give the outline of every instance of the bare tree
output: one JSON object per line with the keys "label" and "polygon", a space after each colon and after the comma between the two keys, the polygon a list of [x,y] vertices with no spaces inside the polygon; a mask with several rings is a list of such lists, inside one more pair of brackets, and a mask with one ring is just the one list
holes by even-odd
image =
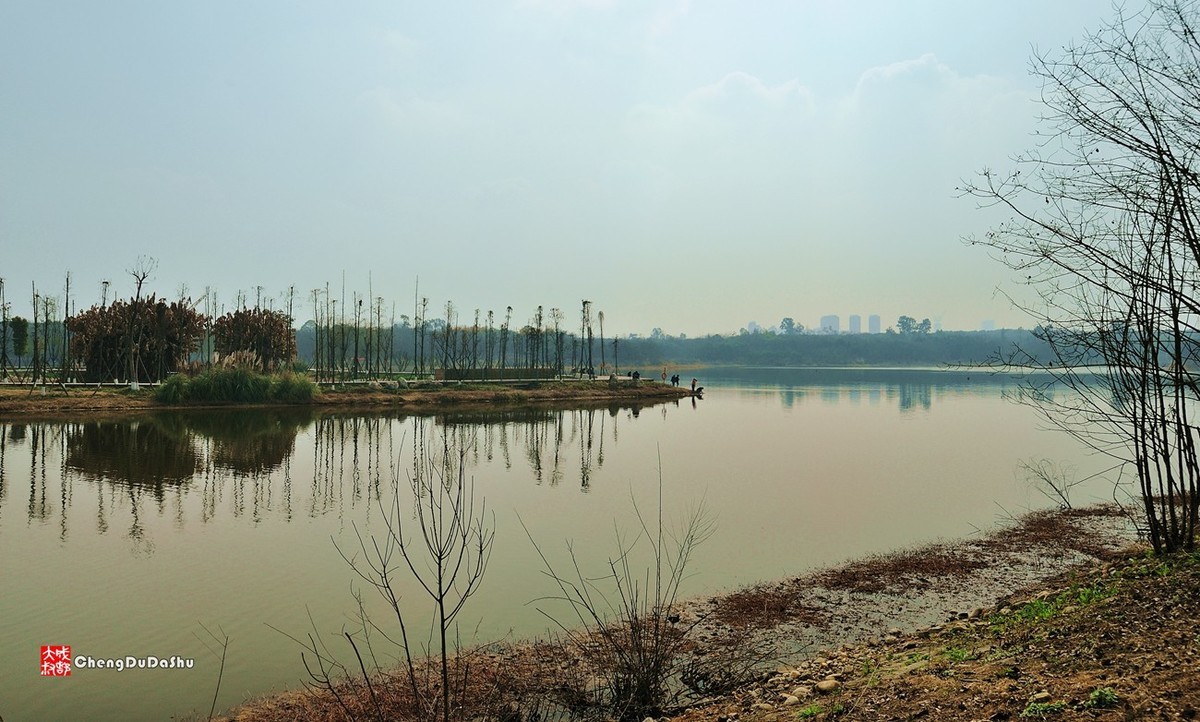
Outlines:
{"label": "bare tree", "polygon": [[1072,465],[1061,464],[1049,459],[1031,459],[1020,462],[1019,467],[1024,473],[1026,480],[1033,484],[1041,494],[1064,510],[1072,510],[1071,491],[1092,477],[1081,479],[1076,476],[1077,469]]}
{"label": "bare tree", "polygon": [[555,353],[554,368],[557,375],[563,374],[564,354],[564,335],[561,326],[564,316],[560,308],[552,308],[550,314],[554,327],[554,341]]}
{"label": "bare tree", "polygon": [[33,346],[31,378],[31,383],[36,385],[39,372],[39,363],[40,355],[38,341],[38,309],[40,297],[36,289],[36,283],[31,284],[33,316]]}
{"label": "bare tree", "polygon": [[70,338],[69,326],[70,312],[70,272],[66,274],[63,308],[61,346],[61,369],[59,383],[64,383],[69,380]]}
{"label": "bare tree", "polygon": [[[421,719],[450,721],[452,697],[463,686],[455,682],[461,676],[452,673],[451,661],[458,649],[456,619],[470,598],[477,592],[485,573],[494,537],[494,521],[483,502],[477,499],[473,480],[466,473],[467,453],[471,443],[450,444],[448,431],[440,455],[428,453],[423,441],[418,440],[408,484],[411,495],[401,493],[399,468],[392,467],[393,488],[390,502],[380,501],[380,510],[385,522],[384,538],[358,536],[361,555],[343,556],[357,574],[384,598],[397,621],[411,693]],[[436,697],[431,697],[416,664],[425,655],[410,639],[408,622],[401,611],[399,573],[405,568],[432,602],[436,648],[435,652],[441,671]],[[369,685],[369,676],[364,667],[363,676]]]}
{"label": "bare tree", "polygon": [[507,368],[507,356],[511,319],[513,308],[507,305],[505,319],[500,330],[500,367],[502,371]]}
{"label": "bare tree", "polygon": [[4,289],[4,279],[0,277],[0,379],[6,378],[8,374],[8,368],[10,361],[8,357],[9,337],[9,316],[10,304],[5,300]]}
{"label": "bare tree", "polygon": [[1197,428],[1191,416],[1200,395],[1198,369],[1200,302],[1200,45],[1194,30],[1200,18],[1195,0],[1153,0],[1144,11],[1129,15],[1120,10],[1113,21],[1057,54],[1035,56],[1032,67],[1043,84],[1045,140],[1038,148],[1016,158],[1016,168],[1004,175],[986,169],[963,192],[1011,214],[1011,219],[973,242],[987,247],[1036,291],[1034,301],[1021,304],[1038,320],[1036,335],[1050,347],[1051,359],[1019,352],[1004,360],[1047,371],[1052,383],[1029,386],[1024,396],[1064,430],[1136,471],[1147,535],[1158,553],[1194,549],[1200,500]]}
{"label": "bare tree", "polygon": [[133,304],[134,312],[130,314],[129,325],[127,336],[130,342],[128,377],[132,389],[138,389],[138,367],[140,360],[139,351],[144,330],[140,322],[141,314],[137,312],[140,307],[143,288],[145,283],[157,267],[157,261],[149,257],[143,256],[138,258],[135,264],[126,271],[134,278],[135,286],[135,294]]}
{"label": "bare tree", "polygon": [[311,296],[313,304],[314,333],[313,350],[313,358],[312,360],[315,380],[319,383],[322,378],[322,344],[323,340],[322,331],[322,317],[320,311],[321,288],[311,290]]}

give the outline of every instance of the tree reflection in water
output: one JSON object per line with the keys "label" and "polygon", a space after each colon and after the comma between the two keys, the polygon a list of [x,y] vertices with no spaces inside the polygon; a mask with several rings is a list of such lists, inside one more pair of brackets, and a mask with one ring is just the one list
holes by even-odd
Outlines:
{"label": "tree reflection in water", "polygon": [[[456,459],[461,449],[471,467],[499,463],[506,472],[516,463],[528,466],[534,484],[556,486],[577,473],[581,491],[589,491],[605,461],[605,443],[617,443],[618,421],[633,422],[640,408],[616,406],[578,410],[511,409],[474,413],[446,413],[436,416],[318,414],[311,410],[248,410],[163,413],[134,419],[58,422],[0,423],[0,513],[9,509],[13,469],[28,470],[30,482],[26,519],[34,523],[60,522],[62,539],[66,539],[73,496],[91,486],[96,495],[96,531],[104,535],[117,517],[140,552],[153,551],[144,523],[147,513],[171,519],[178,528],[197,515],[206,524],[224,514],[260,522],[269,516],[288,522],[296,515],[315,517],[370,508],[390,479],[398,463],[416,463],[423,458]],[[312,453],[302,464],[295,461],[298,445]],[[305,480],[293,485],[293,468],[302,468]]]}
{"label": "tree reflection in water", "polygon": [[170,417],[190,435],[211,441],[210,461],[213,465],[239,474],[254,475],[266,474],[283,466],[293,453],[297,434],[312,424],[316,415],[311,409],[272,409],[234,413],[224,412],[210,412],[182,417]]}
{"label": "tree reflection in water", "polygon": [[[482,454],[491,462],[498,445],[506,469],[512,466],[508,445],[510,438],[524,443],[525,456],[536,482],[555,486],[563,479],[568,456],[578,457],[581,490],[589,490],[593,472],[604,465],[604,438],[607,426],[606,415],[616,417],[623,407],[614,406],[604,409],[565,410],[523,409],[453,414],[446,414],[435,418],[439,425],[460,430],[460,443],[469,443],[473,460],[478,463],[480,454],[479,443],[483,444]],[[461,433],[464,427],[482,430],[482,435]],[[635,418],[641,407],[627,407]],[[612,426],[613,444],[617,437],[615,422]]]}
{"label": "tree reflection in water", "polygon": [[88,479],[113,481],[153,489],[156,497],[161,498],[163,486],[189,481],[200,468],[200,458],[190,439],[162,425],[157,418],[146,421],[99,421],[66,425],[66,467]]}

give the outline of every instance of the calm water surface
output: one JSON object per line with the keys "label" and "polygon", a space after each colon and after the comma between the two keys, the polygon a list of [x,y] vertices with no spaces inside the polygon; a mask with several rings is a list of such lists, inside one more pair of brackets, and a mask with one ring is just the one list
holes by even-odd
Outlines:
{"label": "calm water surface", "polygon": [[[1107,466],[1058,433],[1044,430],[1033,412],[1003,398],[1016,382],[975,372],[749,369],[700,372],[705,399],[651,407],[429,416],[321,416],[307,411],[164,414],[134,420],[74,423],[0,422],[0,714],[6,722],[47,719],[158,720],[209,709],[218,674],[219,650],[203,628],[230,636],[218,710],[251,696],[299,686],[304,676],[299,645],[287,636],[323,635],[340,656],[337,634],[357,625],[356,578],[337,551],[354,552],[357,536],[381,533],[379,503],[391,500],[393,477],[404,487],[417,447],[439,454],[465,448],[469,472],[495,521],[495,547],[482,589],[463,614],[463,628],[484,640],[540,634],[548,624],[537,609],[562,610],[538,599],[552,592],[519,521],[558,564],[570,540],[585,568],[599,572],[618,535],[636,532],[633,504],[653,513],[661,484],[665,517],[677,521],[702,502],[716,519],[716,533],[697,551],[684,592],[699,595],[992,526],[1006,513],[1049,505],[1018,471],[1022,459],[1048,458],[1077,467],[1081,476]],[[194,659],[193,669],[75,670],[69,680],[39,677],[39,646],[69,644],[77,657],[174,656]],[[430,618],[418,589],[405,579],[405,611],[413,621]],[[1108,485],[1100,481],[1074,493],[1078,501],[1110,496]],[[384,604],[365,593],[367,612],[383,620]]]}

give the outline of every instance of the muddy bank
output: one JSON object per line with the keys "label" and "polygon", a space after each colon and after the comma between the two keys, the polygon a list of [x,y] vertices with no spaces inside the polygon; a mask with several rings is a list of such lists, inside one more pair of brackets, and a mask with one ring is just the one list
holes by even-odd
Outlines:
{"label": "muddy bank", "polygon": [[[1042,587],[1061,583],[1063,576],[1108,563],[1136,539],[1130,523],[1117,508],[1105,506],[1031,514],[987,535],[858,560],[846,564],[685,603],[672,610],[673,624],[690,638],[678,668],[691,677],[687,685],[676,680],[678,695],[662,713],[688,714],[688,719],[794,719],[799,709],[786,709],[808,700],[827,701],[816,688],[831,675],[839,675],[835,689],[844,683],[847,672],[830,672],[837,664],[857,664],[868,651],[906,645],[907,636],[962,628],[978,622],[1019,597],[1036,595]],[[582,654],[576,646],[541,641],[484,645],[470,653],[474,680],[469,694],[484,718],[504,710],[560,715],[571,700],[584,705],[600,676],[595,665],[604,655]],[[327,691],[307,690],[260,699],[233,711],[228,718],[244,722],[302,718],[316,720],[341,719],[343,710]],[[393,702],[395,719],[404,719],[405,689],[398,676],[383,675],[376,689]],[[342,689],[343,701],[354,698],[348,687]]]}
{"label": "muddy bank", "polygon": [[[356,409],[375,410],[387,408],[421,411],[446,408],[480,410],[493,408],[535,406],[557,407],[581,405],[600,406],[616,403],[624,405],[650,404],[690,397],[690,389],[644,380],[636,384],[626,378],[616,381],[557,381],[522,384],[430,384],[391,388],[367,384],[327,387],[309,403],[288,405],[351,411]],[[248,404],[166,404],[157,402],[149,388],[133,391],[127,388],[46,385],[34,388],[27,386],[0,386],[0,417],[41,418],[76,418],[80,415],[109,415],[156,410],[216,408],[272,408],[280,405]]]}

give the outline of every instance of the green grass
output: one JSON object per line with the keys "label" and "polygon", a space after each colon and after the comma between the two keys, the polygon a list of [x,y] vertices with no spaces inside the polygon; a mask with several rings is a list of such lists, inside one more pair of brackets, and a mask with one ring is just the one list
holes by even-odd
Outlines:
{"label": "green grass", "polygon": [[1036,622],[1043,621],[1052,617],[1059,611],[1060,606],[1053,601],[1048,601],[1039,599],[1030,602],[1017,609],[1014,614],[1017,620],[1025,622]]}
{"label": "green grass", "polygon": [[1034,624],[1048,620],[1059,614],[1067,606],[1086,606],[1116,595],[1117,589],[1114,584],[1098,581],[1091,585],[1085,586],[1074,586],[1049,599],[1035,599],[1018,607],[1008,614],[993,614],[989,619],[993,631],[999,631],[1020,623]]}
{"label": "green grass", "polygon": [[1049,715],[1057,714],[1063,711],[1067,708],[1066,702],[1060,701],[1054,702],[1030,702],[1020,714],[1020,718],[1043,718]]}
{"label": "green grass", "polygon": [[1114,587],[1097,583],[1091,586],[1079,587],[1072,590],[1075,603],[1081,605],[1087,605],[1113,596],[1117,593]]}
{"label": "green grass", "polygon": [[945,655],[948,660],[952,662],[961,662],[974,659],[975,655],[970,650],[959,647],[950,647],[946,649]]}
{"label": "green grass", "polygon": [[289,403],[300,403],[311,401],[318,392],[318,387],[307,376],[290,373],[283,373],[271,377],[271,388],[269,393],[273,401]]}
{"label": "green grass", "polygon": [[288,372],[271,375],[260,374],[244,368],[212,368],[192,377],[180,374],[172,376],[155,390],[155,397],[158,401],[171,404],[190,403],[301,403],[309,401],[319,392],[317,386],[307,378]]}
{"label": "green grass", "polygon": [[1086,705],[1093,708],[1111,708],[1116,706],[1120,700],[1119,696],[1113,688],[1109,687],[1103,687],[1093,690],[1090,694]]}

